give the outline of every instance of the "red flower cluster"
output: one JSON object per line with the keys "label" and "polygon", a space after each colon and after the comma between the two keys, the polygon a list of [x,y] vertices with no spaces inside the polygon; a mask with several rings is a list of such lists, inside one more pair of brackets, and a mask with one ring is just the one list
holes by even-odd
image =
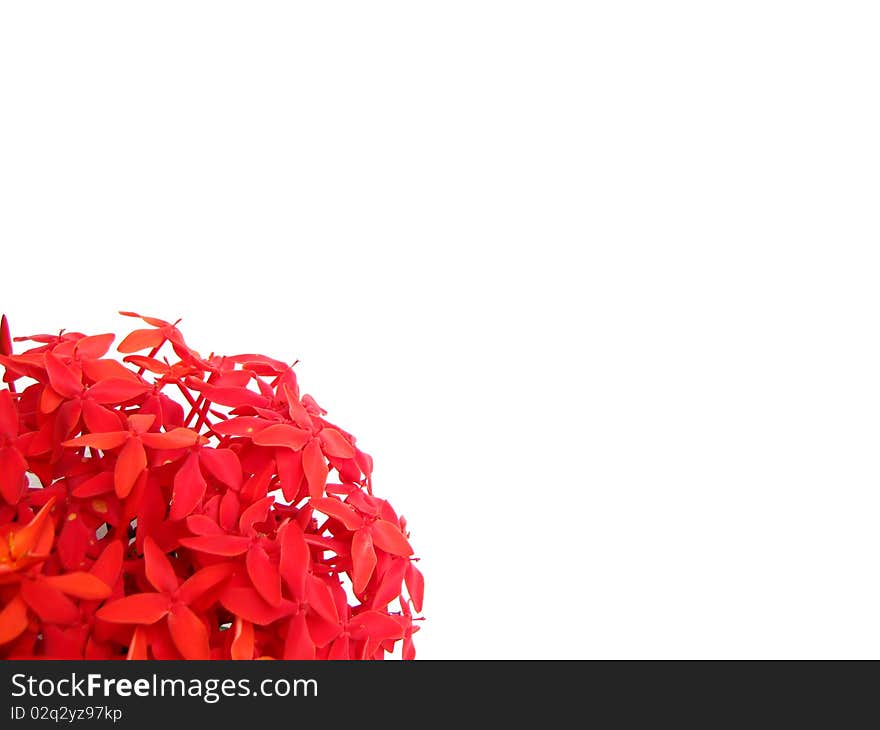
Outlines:
{"label": "red flower cluster", "polygon": [[[175,324],[149,317],[117,345],[123,361],[105,357],[115,336],[68,333],[20,338],[36,345],[16,355],[4,316],[0,349],[6,387],[0,390],[0,659],[34,658],[229,659],[380,659],[401,641],[403,658],[413,658],[414,613],[422,612],[423,579],[415,564],[404,521],[387,502],[371,494],[372,458],[358,448],[353,436],[325,419],[326,412],[308,395],[301,395],[292,366],[260,354],[203,357],[187,345]],[[172,360],[157,357],[166,346],[176,355]]]}

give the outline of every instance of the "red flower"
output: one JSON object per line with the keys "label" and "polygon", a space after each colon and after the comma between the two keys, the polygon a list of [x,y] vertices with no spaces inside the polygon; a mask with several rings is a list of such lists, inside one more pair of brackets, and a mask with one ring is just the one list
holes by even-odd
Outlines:
{"label": "red flower", "polygon": [[14,527],[7,533],[5,543],[0,543],[0,583],[17,588],[0,614],[0,645],[18,637],[27,627],[27,608],[31,609],[45,625],[68,625],[77,621],[80,615],[78,606],[71,598],[93,600],[106,598],[111,592],[110,587],[97,576],[79,571],[56,575],[46,575],[36,568],[48,559],[54,536],[53,524],[48,516],[53,504],[51,499],[28,524],[18,529]]}
{"label": "red flower", "polygon": [[356,594],[361,594],[372,576],[377,561],[375,546],[389,554],[405,557],[412,555],[413,551],[406,538],[394,522],[380,518],[380,510],[378,505],[362,500],[360,510],[356,511],[336,498],[312,498],[311,507],[337,520],[348,530],[353,531],[351,546],[351,557],[353,572],[353,586]]}
{"label": "red flower", "polygon": [[184,659],[210,659],[209,630],[189,605],[210,589],[227,578],[232,572],[232,565],[225,563],[219,563],[202,569],[181,583],[168,559],[152,539],[147,537],[144,543],[145,570],[147,579],[157,592],[135,593],[104,605],[96,614],[99,619],[113,623],[144,625],[150,625],[165,618],[173,640]]}
{"label": "red flower", "polygon": [[[5,368],[0,395],[0,658],[380,659],[400,645],[403,659],[416,656],[412,641],[424,589],[403,518],[372,492],[372,459],[357,446],[354,436],[326,419],[327,412],[300,390],[292,365],[260,354],[203,357],[186,343],[176,323],[123,311],[147,324],[124,337],[118,347],[122,361],[106,356],[115,336],[62,332],[12,340],[5,316],[0,321],[0,362]],[[13,342],[30,340],[32,347],[14,354]],[[177,360],[160,356],[166,346]]]}
{"label": "red flower", "polygon": [[114,485],[117,496],[123,499],[128,496],[137,480],[147,467],[147,457],[145,446],[158,449],[176,449],[194,445],[200,442],[200,436],[190,429],[176,428],[166,433],[149,433],[148,429],[152,426],[156,418],[154,414],[134,414],[128,417],[128,431],[120,431],[91,433],[63,442],[62,447],[88,447],[105,451],[114,450],[121,447],[117,456],[114,469]]}
{"label": "red flower", "polygon": [[281,577],[277,561],[270,558],[269,553],[277,551],[273,542],[254,526],[266,521],[270,509],[275,500],[271,495],[256,502],[243,511],[239,517],[237,513],[238,499],[227,500],[226,504],[230,506],[220,518],[226,526],[226,530],[207,516],[194,517],[186,522],[196,536],[180,538],[180,545],[205,554],[228,557],[244,555],[247,573],[254,587],[268,604],[275,607],[281,606],[282,596]]}

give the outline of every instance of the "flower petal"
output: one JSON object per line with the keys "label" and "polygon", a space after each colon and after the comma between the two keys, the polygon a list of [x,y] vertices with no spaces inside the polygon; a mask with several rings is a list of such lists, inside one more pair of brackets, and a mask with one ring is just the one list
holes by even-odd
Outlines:
{"label": "flower petal", "polygon": [[281,488],[285,499],[290,503],[297,501],[304,476],[301,453],[284,448],[280,448],[275,450],[275,461]]}
{"label": "flower petal", "polygon": [[289,387],[285,384],[284,390],[288,406],[288,412],[290,417],[297,426],[307,430],[311,430],[313,426],[313,422],[308,412],[302,404],[295,393],[291,391]]}
{"label": "flower petal", "polygon": [[40,394],[40,413],[54,413],[57,408],[64,402],[64,396],[55,392],[51,385],[47,385]]}
{"label": "flower petal", "polygon": [[186,519],[187,528],[195,535],[220,535],[225,534],[222,528],[212,519],[206,515],[200,514],[191,514]]}
{"label": "flower petal", "polygon": [[88,389],[88,396],[96,402],[103,405],[123,403],[146,393],[153,389],[152,385],[139,380],[117,377],[113,377],[97,383]]}
{"label": "flower petal", "polygon": [[7,439],[13,439],[18,435],[19,427],[19,418],[14,399],[10,391],[5,389],[0,392],[0,440]]}
{"label": "flower petal", "polygon": [[102,495],[114,491],[114,476],[112,472],[100,472],[86,480],[71,490],[71,494],[75,497],[80,498],[87,498]]}
{"label": "flower petal", "polygon": [[80,394],[83,389],[83,385],[81,381],[81,374],[77,372],[72,368],[64,363],[63,360],[53,353],[50,352],[45,354],[45,365],[51,387],[60,395],[66,398],[72,398]]}
{"label": "flower petal", "polygon": [[422,574],[413,562],[409,562],[405,576],[405,580],[408,592],[413,603],[413,607],[418,614],[422,612],[424,589],[424,579]]}
{"label": "flower petal", "polygon": [[183,604],[178,604],[173,607],[168,616],[168,628],[175,645],[185,659],[192,660],[210,660],[210,651],[208,631],[206,626],[190,608]]}
{"label": "flower petal", "polygon": [[377,560],[369,530],[362,529],[355,532],[352,542],[351,552],[352,564],[352,581],[355,594],[362,594],[372,576]]}
{"label": "flower petal", "polygon": [[123,561],[123,546],[121,540],[113,540],[104,549],[90,569],[91,574],[97,577],[112,588],[116,583],[119,578],[121,572]]}
{"label": "flower petal", "polygon": [[292,608],[283,601],[281,607],[273,607],[268,604],[255,589],[250,587],[228,586],[220,593],[220,602],[231,613],[255,624],[265,626],[290,613]]}
{"label": "flower petal", "polygon": [[199,457],[201,464],[212,476],[225,485],[235,490],[239,490],[242,482],[242,468],[237,454],[229,448],[202,448],[199,453]]}
{"label": "flower petal", "polygon": [[0,612],[0,645],[7,643],[17,638],[27,627],[28,623],[27,610],[27,606],[20,596],[16,595],[12,599]]}
{"label": "flower petal", "polygon": [[403,641],[402,650],[402,659],[406,661],[410,661],[415,660],[416,654],[413,641],[411,636],[405,636]]}
{"label": "flower petal", "polygon": [[347,660],[351,659],[350,650],[350,643],[348,634],[343,634],[334,641],[331,647],[328,655],[328,659],[333,660]]}
{"label": "flower petal", "polygon": [[252,436],[253,443],[262,446],[282,447],[300,451],[312,438],[309,432],[287,424],[277,423],[259,431]]}
{"label": "flower petal", "polygon": [[312,439],[305,447],[303,451],[303,467],[309,487],[309,492],[312,498],[317,498],[322,496],[327,476],[328,468],[321,450],[320,442],[316,439]]}
{"label": "flower petal", "polygon": [[269,510],[275,501],[275,497],[270,495],[259,500],[248,506],[241,514],[239,521],[239,529],[242,534],[247,534],[253,529],[253,525],[263,522],[267,519]]}
{"label": "flower petal", "polygon": [[25,474],[29,464],[15,447],[0,447],[0,495],[7,504],[12,505],[17,504],[25,488]]}
{"label": "flower petal", "polygon": [[76,399],[64,402],[59,409],[58,407],[55,423],[54,433],[55,443],[58,443],[66,439],[72,433],[79,423],[82,407],[80,399]]}
{"label": "flower petal", "polygon": [[207,592],[227,579],[235,569],[235,564],[227,562],[220,562],[203,568],[196,572],[185,581],[177,592],[177,598],[184,603],[191,604]]}
{"label": "flower petal", "polygon": [[61,446],[68,447],[87,447],[107,451],[118,447],[126,442],[128,438],[128,434],[122,431],[114,431],[116,432],[98,433],[93,433],[84,435],[64,442]]}
{"label": "flower petal", "polygon": [[315,646],[309,634],[308,627],[305,620],[305,614],[299,612],[290,619],[284,647],[283,660],[315,660]]}
{"label": "flower petal", "polygon": [[113,359],[84,359],[81,364],[85,376],[94,383],[102,381],[111,378],[124,378],[137,380],[138,376],[134,373],[126,368],[121,362]]}
{"label": "flower petal", "polygon": [[167,556],[159,547],[151,536],[146,536],[144,542],[144,550],[145,572],[148,580],[158,592],[170,594],[177,590],[179,584],[179,580]]}
{"label": "flower petal", "polygon": [[127,335],[117,347],[117,350],[121,353],[127,354],[146,349],[151,349],[161,345],[165,338],[163,332],[158,329],[136,329]]}
{"label": "flower petal", "polygon": [[382,574],[379,586],[371,597],[371,607],[380,610],[385,610],[389,603],[400,595],[407,565],[410,561],[400,558],[386,557],[382,562],[387,566]]}
{"label": "flower petal", "polygon": [[300,600],[305,600],[306,579],[310,562],[310,550],[304,539],[303,531],[297,523],[291,521],[286,525],[282,538],[279,570],[281,575],[288,586],[293,596]]}
{"label": "flower petal", "polygon": [[252,583],[262,597],[269,605],[276,607],[281,604],[281,578],[278,566],[273,563],[264,549],[259,545],[254,545],[247,551],[246,562],[246,568]]}
{"label": "flower petal", "polygon": [[121,499],[125,499],[130,493],[138,478],[147,466],[147,460],[144,448],[139,438],[134,437],[129,439],[118,455],[114,470],[114,483],[117,496]]}
{"label": "flower petal", "polygon": [[129,355],[124,358],[124,361],[155,374],[165,375],[171,372],[171,366],[155,358],[137,355]]}
{"label": "flower petal", "polygon": [[94,574],[78,571],[70,573],[45,577],[42,581],[67,595],[86,600],[98,600],[108,597],[111,593],[110,586]]}
{"label": "flower petal", "polygon": [[331,624],[340,622],[334,599],[328,585],[322,580],[315,575],[309,574],[307,581],[307,597],[309,605],[316,613]]}
{"label": "flower petal", "polygon": [[118,432],[122,430],[122,425],[118,416],[114,411],[110,410],[88,398],[82,399],[82,415],[88,430],[93,433],[106,433]]}
{"label": "flower petal", "polygon": [[371,527],[372,536],[374,544],[380,549],[390,554],[407,557],[413,554],[413,550],[406,538],[397,526],[386,520],[379,519],[374,522]]}
{"label": "flower petal", "polygon": [[137,413],[128,417],[128,424],[132,432],[139,434],[145,434],[152,426],[156,418],[156,413]]}
{"label": "flower petal", "polygon": [[12,340],[8,320],[4,313],[0,318],[0,355],[11,355],[13,350]]}
{"label": "flower petal", "polygon": [[309,611],[306,616],[310,636],[314,644],[319,648],[325,647],[333,641],[344,630],[338,620],[331,622],[325,619],[314,611]]}
{"label": "flower petal", "polygon": [[95,535],[94,528],[90,529],[85,525],[78,512],[70,512],[61,524],[61,528],[55,544],[56,551],[62,566],[67,570],[77,570],[84,564],[87,552]]}
{"label": "flower petal", "polygon": [[250,436],[267,427],[272,425],[272,421],[254,416],[240,416],[238,417],[220,421],[212,426],[212,430],[219,435],[228,436]]}
{"label": "flower petal", "polygon": [[236,491],[229,490],[221,497],[217,513],[218,521],[223,530],[229,533],[235,533],[241,511],[241,502]]}
{"label": "flower petal", "polygon": [[236,616],[233,624],[234,637],[230,649],[230,655],[232,660],[253,660],[255,645],[254,638],[254,628],[252,623]]}
{"label": "flower petal", "polygon": [[75,348],[80,357],[95,359],[103,357],[109,349],[116,336],[111,333],[106,334],[87,336],[80,339],[76,342]]}
{"label": "flower petal", "polygon": [[312,498],[310,503],[314,509],[339,521],[349,530],[355,530],[361,528],[364,524],[364,519],[348,506],[339,500],[334,498]]}
{"label": "flower petal", "polygon": [[355,450],[351,443],[337,430],[332,428],[325,428],[319,432],[319,437],[323,451],[328,456],[342,458],[351,458],[355,456]]}
{"label": "flower petal", "polygon": [[197,453],[193,452],[188,456],[183,465],[177,472],[174,477],[172,497],[169,516],[170,520],[180,520],[192,513],[204,496],[207,486],[199,465],[199,457]]}
{"label": "flower petal", "polygon": [[136,626],[126,656],[126,660],[148,660],[148,643],[147,630],[140,626]]}
{"label": "flower petal", "polygon": [[195,431],[191,429],[182,427],[176,427],[170,431],[162,433],[144,433],[140,436],[141,440],[146,446],[156,449],[166,449],[170,450],[189,447],[198,444],[200,440],[199,434]]}
{"label": "flower petal", "polygon": [[171,600],[169,596],[161,593],[140,593],[124,597],[106,604],[96,612],[97,618],[112,623],[150,625],[164,617],[169,612],[171,605]]}
{"label": "flower petal", "polygon": [[370,610],[352,617],[349,623],[349,630],[351,637],[357,641],[371,639],[379,641],[396,638],[403,638],[403,627],[393,617],[386,613]]}
{"label": "flower petal", "polygon": [[157,328],[162,328],[171,326],[170,323],[162,319],[143,315],[130,311],[119,311],[120,315],[133,318],[138,318],[151,325]]}
{"label": "flower petal", "polygon": [[184,537],[180,539],[181,544],[193,550],[208,554],[223,556],[234,556],[244,554],[250,546],[250,538],[230,535],[202,535],[191,537]]}
{"label": "flower petal", "polygon": [[50,513],[55,504],[55,498],[53,497],[48,500],[34,517],[23,527],[14,532],[10,548],[10,555],[13,560],[17,560],[23,556],[33,551],[37,547],[41,537],[44,533],[44,527],[51,527]]}
{"label": "flower petal", "polygon": [[45,382],[46,376],[43,359],[42,355],[26,355],[6,356],[0,355],[0,363],[6,368],[7,372],[5,377],[12,377],[13,380],[18,377],[29,377],[41,382]]}
{"label": "flower petal", "polygon": [[74,623],[79,617],[79,612],[75,604],[58,589],[52,586],[47,582],[38,578],[33,580],[23,580],[21,586],[21,596],[28,605],[42,620],[50,623],[67,624]]}

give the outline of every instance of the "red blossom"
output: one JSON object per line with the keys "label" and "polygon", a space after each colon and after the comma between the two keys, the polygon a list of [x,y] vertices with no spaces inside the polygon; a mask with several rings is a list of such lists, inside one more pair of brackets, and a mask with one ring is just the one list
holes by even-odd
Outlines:
{"label": "red blossom", "polygon": [[[151,659],[382,659],[399,645],[403,659],[415,658],[412,640],[425,591],[403,518],[372,491],[372,461],[350,433],[326,419],[327,412],[309,395],[301,394],[293,365],[259,354],[203,357],[186,343],[176,323],[123,311],[145,323],[119,341],[121,360],[106,356],[116,336],[64,332],[12,339],[5,315],[0,322],[0,363],[5,371],[0,392],[0,659],[26,658]],[[25,352],[13,353],[14,342],[31,342]]]}

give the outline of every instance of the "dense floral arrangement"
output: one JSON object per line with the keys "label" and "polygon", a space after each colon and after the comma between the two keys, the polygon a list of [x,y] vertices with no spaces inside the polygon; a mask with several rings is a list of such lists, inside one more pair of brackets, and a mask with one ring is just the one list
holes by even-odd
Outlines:
{"label": "dense floral arrangement", "polygon": [[349,433],[329,422],[313,397],[301,394],[292,365],[258,354],[204,357],[187,345],[175,323],[122,311],[146,323],[123,338],[117,348],[123,360],[106,357],[115,335],[66,332],[15,339],[32,345],[16,355],[5,316],[0,339],[0,362],[6,368],[0,395],[0,658],[255,659],[380,659],[400,642],[404,659],[415,657],[412,639],[422,604],[423,579],[415,564],[404,518],[371,491],[372,460]]}

